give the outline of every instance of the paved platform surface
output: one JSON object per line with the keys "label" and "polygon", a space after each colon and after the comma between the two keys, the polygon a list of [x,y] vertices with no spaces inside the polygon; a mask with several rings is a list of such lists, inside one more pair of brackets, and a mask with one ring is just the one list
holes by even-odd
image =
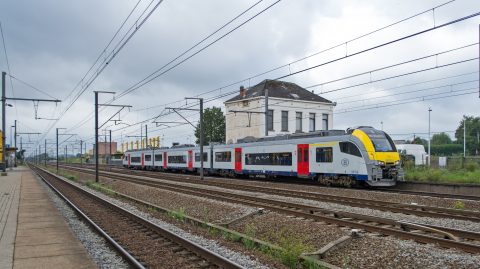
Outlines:
{"label": "paved platform surface", "polygon": [[[0,177],[0,192],[7,190],[12,192],[10,207],[0,207],[2,216],[7,213],[5,231],[1,236],[5,238],[5,246],[3,242],[1,248],[6,246],[6,250],[0,250],[3,254],[0,259],[0,268],[97,268],[90,258],[81,243],[76,239],[71,230],[48,196],[45,189],[29,169],[25,167],[19,167],[12,171],[8,171],[8,176]],[[17,227],[10,227],[12,222]],[[14,242],[11,242],[13,232]]]}

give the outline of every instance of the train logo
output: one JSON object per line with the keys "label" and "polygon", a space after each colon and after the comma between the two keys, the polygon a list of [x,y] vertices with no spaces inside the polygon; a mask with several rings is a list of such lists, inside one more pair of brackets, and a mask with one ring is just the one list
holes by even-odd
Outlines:
{"label": "train logo", "polygon": [[343,158],[341,161],[341,165],[345,167],[347,167],[349,164],[349,160],[347,158]]}

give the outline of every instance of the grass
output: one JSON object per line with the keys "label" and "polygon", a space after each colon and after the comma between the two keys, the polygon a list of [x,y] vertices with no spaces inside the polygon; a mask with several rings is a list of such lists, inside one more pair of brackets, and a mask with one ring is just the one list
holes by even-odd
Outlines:
{"label": "grass", "polygon": [[86,184],[86,186],[94,190],[104,193],[108,195],[114,195],[115,193],[111,188],[100,183],[99,183],[92,181],[87,181]]}
{"label": "grass", "polygon": [[461,201],[457,201],[459,200],[455,201],[454,205],[453,206],[454,209],[463,210],[465,208],[465,204]]}
{"label": "grass", "polygon": [[178,211],[174,211],[174,210],[168,212],[167,215],[171,217],[180,221],[184,222],[186,218],[185,208],[181,207],[180,207]]}
{"label": "grass", "polygon": [[408,181],[424,181],[428,182],[449,183],[475,183],[480,184],[480,169],[474,164],[466,164],[465,168],[455,169],[443,169],[422,167],[408,168],[405,169],[405,179]]}
{"label": "grass", "polygon": [[[255,238],[256,232],[257,231],[256,227],[252,224],[247,224],[245,228],[245,233],[248,237]],[[242,241],[243,243],[247,249],[254,249],[256,245],[256,243],[252,240],[244,237]]]}

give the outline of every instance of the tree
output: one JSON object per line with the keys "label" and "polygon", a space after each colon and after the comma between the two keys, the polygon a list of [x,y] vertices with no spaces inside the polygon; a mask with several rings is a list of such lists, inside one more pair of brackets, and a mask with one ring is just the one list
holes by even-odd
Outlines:
{"label": "tree", "polygon": [[[214,142],[225,143],[225,117],[223,113],[219,107],[213,107],[211,108],[206,108],[204,111],[204,145],[208,145],[209,143]],[[200,124],[198,123],[195,129],[196,144],[200,144]]]}
{"label": "tree", "polygon": [[413,139],[411,143],[414,144],[418,144],[426,146],[428,143],[428,141],[424,139],[417,136],[418,137],[415,137],[414,141]]}
{"label": "tree", "polygon": [[431,144],[436,145],[451,144],[452,142],[451,138],[445,133],[443,132],[441,133],[435,134],[433,135],[431,140]]}
{"label": "tree", "polygon": [[464,138],[464,125],[466,122],[466,145],[467,153],[471,155],[478,155],[480,151],[480,117],[468,116],[464,115],[462,120],[459,124],[459,126],[456,130],[455,135],[456,139],[456,143],[463,144]]}

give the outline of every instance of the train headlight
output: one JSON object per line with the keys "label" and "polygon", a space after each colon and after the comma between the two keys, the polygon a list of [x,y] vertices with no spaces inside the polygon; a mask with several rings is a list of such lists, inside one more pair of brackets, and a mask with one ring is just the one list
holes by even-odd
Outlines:
{"label": "train headlight", "polygon": [[381,161],[376,161],[376,165],[384,166],[385,164],[385,162]]}
{"label": "train headlight", "polygon": [[395,165],[399,165],[400,164],[400,160],[396,160],[398,161],[395,161]]}

